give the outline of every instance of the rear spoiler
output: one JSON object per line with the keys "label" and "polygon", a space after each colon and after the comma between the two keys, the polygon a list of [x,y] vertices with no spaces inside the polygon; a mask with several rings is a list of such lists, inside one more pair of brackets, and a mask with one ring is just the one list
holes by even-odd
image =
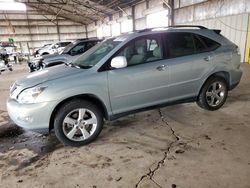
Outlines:
{"label": "rear spoiler", "polygon": [[222,33],[221,32],[221,30],[215,29],[213,31],[218,34]]}

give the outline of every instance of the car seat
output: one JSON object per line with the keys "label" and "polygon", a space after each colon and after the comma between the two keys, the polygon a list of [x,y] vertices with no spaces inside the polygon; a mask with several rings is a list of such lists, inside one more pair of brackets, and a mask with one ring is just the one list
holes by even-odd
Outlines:
{"label": "car seat", "polygon": [[146,60],[149,61],[153,61],[158,60],[162,58],[161,50],[160,47],[156,47],[153,51],[153,57],[150,57]]}
{"label": "car seat", "polygon": [[137,53],[138,54],[133,55],[129,61],[128,65],[131,65],[143,63],[145,59],[145,56],[144,47],[140,47],[136,49]]}

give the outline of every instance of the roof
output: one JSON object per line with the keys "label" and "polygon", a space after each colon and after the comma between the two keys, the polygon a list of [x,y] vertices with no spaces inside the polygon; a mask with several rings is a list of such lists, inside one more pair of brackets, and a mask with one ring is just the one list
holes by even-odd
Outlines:
{"label": "roof", "polygon": [[131,6],[137,4],[143,0],[129,0],[131,1],[125,0],[53,0],[55,1],[47,0],[16,0],[19,2],[25,3],[27,7],[27,15],[31,11],[35,9],[39,13],[47,14],[51,14],[55,16],[55,18],[59,17],[83,24],[89,24],[99,20],[103,20],[106,17],[108,17],[115,13],[119,11],[120,8],[124,9]]}

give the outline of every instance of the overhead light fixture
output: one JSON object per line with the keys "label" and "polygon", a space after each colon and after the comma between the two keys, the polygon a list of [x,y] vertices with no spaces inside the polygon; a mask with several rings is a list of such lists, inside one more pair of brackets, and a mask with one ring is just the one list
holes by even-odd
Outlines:
{"label": "overhead light fixture", "polygon": [[16,2],[12,0],[0,0],[0,10],[5,11],[26,11],[26,5],[23,3]]}

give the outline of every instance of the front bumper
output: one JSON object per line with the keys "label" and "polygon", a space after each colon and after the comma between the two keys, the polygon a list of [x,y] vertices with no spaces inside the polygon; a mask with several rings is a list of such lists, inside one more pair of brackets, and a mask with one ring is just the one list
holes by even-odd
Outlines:
{"label": "front bumper", "polygon": [[7,103],[7,107],[8,113],[11,119],[19,126],[26,129],[37,130],[49,130],[49,126],[50,118],[54,108],[57,104],[56,101],[45,102],[41,103],[29,104],[21,104],[16,101],[16,100],[12,99],[8,99]]}

